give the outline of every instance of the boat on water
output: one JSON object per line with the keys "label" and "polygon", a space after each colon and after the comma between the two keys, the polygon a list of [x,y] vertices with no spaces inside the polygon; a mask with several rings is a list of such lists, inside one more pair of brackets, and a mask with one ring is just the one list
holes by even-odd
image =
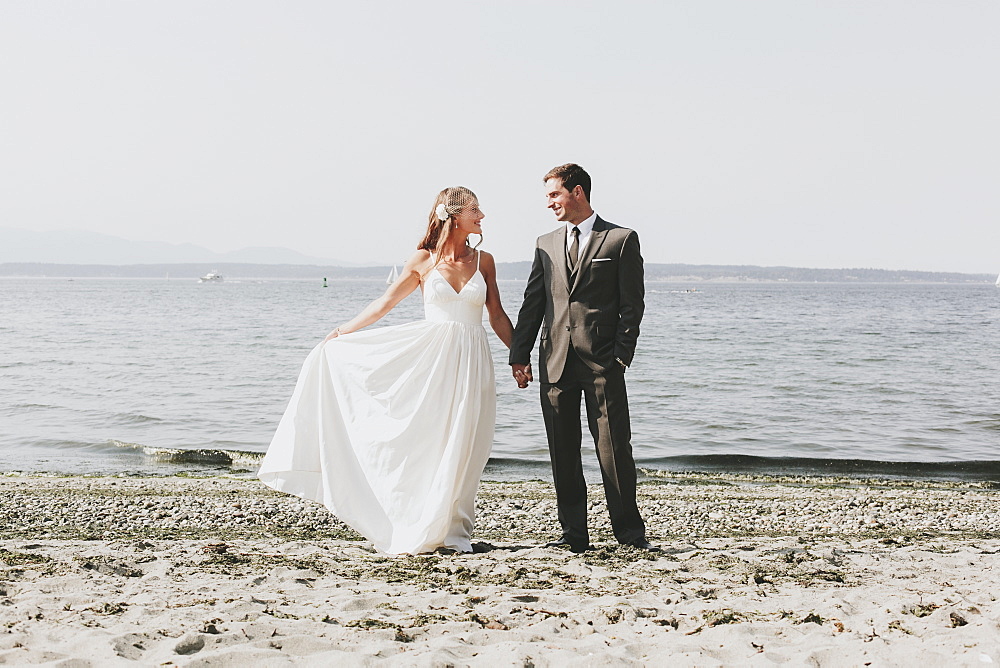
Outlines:
{"label": "boat on water", "polygon": [[1000,287],[1000,275],[999,273],[995,285],[998,287]]}
{"label": "boat on water", "polygon": [[393,265],[389,275],[386,280],[386,283],[390,285],[394,283],[398,279],[399,273],[396,265]]}
{"label": "boat on water", "polygon": [[213,271],[199,278],[199,283],[203,283],[222,282],[224,279],[222,275],[218,273]]}

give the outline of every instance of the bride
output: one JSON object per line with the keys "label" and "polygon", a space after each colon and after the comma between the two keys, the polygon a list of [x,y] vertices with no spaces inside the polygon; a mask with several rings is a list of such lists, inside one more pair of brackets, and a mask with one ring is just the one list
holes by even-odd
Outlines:
{"label": "bride", "polygon": [[[320,502],[386,554],[417,554],[444,548],[470,553],[474,516],[474,498],[492,446],[496,408],[493,364],[483,324],[483,306],[488,310],[490,326],[509,348],[513,327],[499,300],[494,257],[469,245],[468,236],[481,232],[482,212],[475,194],[463,186],[443,189],[436,198],[424,238],[396,281],[356,317],[333,330],[307,357],[289,403],[257,474],[271,488]],[[424,296],[425,320],[400,325],[359,331],[380,319],[419,286]]]}

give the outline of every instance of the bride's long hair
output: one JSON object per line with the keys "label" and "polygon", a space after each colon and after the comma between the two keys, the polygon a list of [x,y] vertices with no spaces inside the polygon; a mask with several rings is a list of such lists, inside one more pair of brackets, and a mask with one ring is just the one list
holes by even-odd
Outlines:
{"label": "bride's long hair", "polygon": [[[418,250],[427,250],[435,254],[440,262],[441,252],[449,241],[454,228],[453,217],[471,203],[478,202],[478,198],[470,189],[460,186],[444,188],[437,196],[430,212],[428,225],[425,235],[418,245]],[[443,205],[447,218],[443,220],[439,217],[438,212],[439,205]],[[473,248],[474,251],[482,242],[482,234],[479,241]]]}

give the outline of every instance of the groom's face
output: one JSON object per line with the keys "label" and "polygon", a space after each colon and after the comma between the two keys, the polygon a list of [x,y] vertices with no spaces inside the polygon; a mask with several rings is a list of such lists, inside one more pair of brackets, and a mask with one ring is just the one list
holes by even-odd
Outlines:
{"label": "groom's face", "polygon": [[560,178],[550,178],[545,183],[548,208],[552,209],[558,221],[566,221],[574,223],[582,222],[588,216],[581,214],[589,208],[581,187],[577,186],[572,192],[567,190]]}

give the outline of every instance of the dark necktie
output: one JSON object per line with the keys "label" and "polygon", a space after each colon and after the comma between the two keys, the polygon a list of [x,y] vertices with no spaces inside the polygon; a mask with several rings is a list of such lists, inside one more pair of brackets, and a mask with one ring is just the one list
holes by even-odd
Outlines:
{"label": "dark necktie", "polygon": [[572,241],[569,248],[568,261],[569,270],[571,274],[575,271],[576,265],[578,261],[579,249],[579,239],[580,231],[578,227],[574,226],[571,231],[572,237]]}

